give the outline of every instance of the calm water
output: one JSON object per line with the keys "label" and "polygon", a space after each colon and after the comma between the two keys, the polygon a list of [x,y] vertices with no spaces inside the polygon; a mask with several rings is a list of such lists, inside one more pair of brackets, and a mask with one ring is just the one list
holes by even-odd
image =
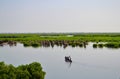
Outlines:
{"label": "calm water", "polygon": [[[10,47],[7,45],[3,47],[0,47],[0,61],[5,61],[5,63],[10,64],[14,64],[12,65],[17,66],[23,64],[27,64],[36,61],[41,63],[44,70],[47,74],[46,73],[45,79],[120,79],[120,49],[111,49],[105,48],[99,49],[101,48],[94,49],[90,43],[86,48],[82,48],[76,47],[77,48],[68,47],[65,49],[61,48],[63,47],[59,47],[55,46],[54,48],[49,47],[47,48],[43,47],[35,48],[29,47],[25,48],[22,44],[17,44],[17,46],[15,47]],[[71,56],[73,61],[71,64],[64,61],[64,56],[68,56],[69,55]]]}

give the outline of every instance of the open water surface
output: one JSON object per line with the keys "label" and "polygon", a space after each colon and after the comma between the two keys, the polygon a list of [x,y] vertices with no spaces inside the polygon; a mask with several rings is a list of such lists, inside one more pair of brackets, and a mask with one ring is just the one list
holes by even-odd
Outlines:
{"label": "open water surface", "polygon": [[[74,47],[76,48],[68,47],[64,49],[63,47],[58,47],[56,46],[52,48],[53,47],[40,47],[36,48],[30,47],[25,47],[21,44],[17,44],[17,46],[11,47],[7,45],[0,47],[0,61],[3,61],[8,64],[12,64],[15,66],[17,66],[23,64],[28,64],[34,62],[40,62],[43,68],[43,69],[46,73],[45,79],[120,79],[120,49],[116,49],[100,48],[93,48],[91,42],[86,48]],[[64,61],[64,57],[70,55],[71,57],[73,62],[72,63],[68,63]]]}

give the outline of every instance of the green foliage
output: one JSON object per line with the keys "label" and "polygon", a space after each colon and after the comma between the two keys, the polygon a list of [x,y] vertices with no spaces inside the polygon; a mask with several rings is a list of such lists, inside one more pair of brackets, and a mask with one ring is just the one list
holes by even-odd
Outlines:
{"label": "green foliage", "polygon": [[83,47],[83,43],[82,45],[80,42],[79,47]]}
{"label": "green foliage", "polygon": [[[120,42],[120,33],[15,33],[9,34],[5,33],[7,34],[0,34],[0,44],[2,47],[2,41],[6,42],[7,41],[14,41],[18,42],[23,43],[24,46],[26,47],[30,46],[35,47],[43,46],[48,47],[51,45],[50,42],[50,41],[54,42],[51,44],[54,45],[60,46],[65,45],[60,42],[58,41],[68,41],[67,44],[68,45],[72,46],[73,47],[79,46],[81,47],[86,45],[84,43],[87,39],[87,42],[106,42],[111,43],[113,44],[99,44],[96,46],[97,45],[93,45],[93,47],[103,47],[116,48],[120,47],[120,44],[115,44],[116,43]],[[67,37],[70,35],[72,35],[72,37]],[[112,43],[114,42],[114,44]],[[46,41],[48,42],[45,42]],[[58,43],[55,43],[56,42]]]}
{"label": "green foliage", "polygon": [[111,43],[106,43],[105,46],[109,48],[119,48],[120,47],[120,43],[118,42],[119,43],[113,42],[109,42]]}
{"label": "green foliage", "polygon": [[32,46],[28,43],[25,43],[23,44],[25,48],[26,47]]}
{"label": "green foliage", "polygon": [[99,44],[93,44],[93,47],[96,48],[97,48],[97,46],[100,48],[106,47],[109,48],[120,48],[120,42],[107,42],[109,43],[101,44],[103,43]]}
{"label": "green foliage", "polygon": [[[48,40],[78,40],[83,41],[87,40],[93,42],[120,42],[120,33],[19,33],[9,34],[5,33],[7,34],[0,34],[0,40],[4,40],[19,41],[17,42],[24,41],[33,41]],[[67,35],[74,35],[71,37],[67,37]]]}
{"label": "green foliage", "polygon": [[100,48],[103,48],[104,46],[104,44],[98,44],[99,49]]}
{"label": "green foliage", "polygon": [[34,47],[39,47],[41,45],[38,43],[32,43],[31,46]]}
{"label": "green foliage", "polygon": [[97,48],[98,45],[97,44],[93,44],[93,48]]}
{"label": "green foliage", "polygon": [[21,65],[17,67],[15,67],[12,65],[8,65],[3,62],[0,62],[0,79],[44,79],[45,73],[46,72],[42,71],[42,68],[40,63],[36,62],[34,62],[28,65]]}

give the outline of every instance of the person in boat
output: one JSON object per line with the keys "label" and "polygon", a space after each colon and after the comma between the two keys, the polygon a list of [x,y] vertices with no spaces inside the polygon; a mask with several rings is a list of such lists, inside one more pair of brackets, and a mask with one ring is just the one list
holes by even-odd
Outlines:
{"label": "person in boat", "polygon": [[65,61],[68,62],[72,62],[71,57],[70,56],[66,57],[68,56],[65,56]]}
{"label": "person in boat", "polygon": [[69,60],[71,60],[71,58],[72,57],[68,56]]}

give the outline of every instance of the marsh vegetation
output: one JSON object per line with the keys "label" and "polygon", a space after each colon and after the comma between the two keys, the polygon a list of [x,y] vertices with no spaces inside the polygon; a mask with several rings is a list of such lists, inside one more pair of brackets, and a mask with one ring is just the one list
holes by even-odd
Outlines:
{"label": "marsh vegetation", "polygon": [[[54,47],[55,45],[59,46],[63,46],[63,48],[66,48],[67,46],[76,47],[77,47],[77,46],[86,48],[86,45],[88,45],[88,42],[96,42],[98,43],[94,43],[93,46],[95,48],[99,47],[100,48],[106,47],[111,48],[119,48],[120,46],[120,33],[18,33],[14,34],[0,34],[0,46],[2,46],[7,43],[8,44],[11,46],[17,45],[16,44],[16,42],[22,43],[25,47],[30,47],[28,46],[37,47],[41,47],[39,46],[48,47]],[[103,44],[101,42],[107,42]]]}

